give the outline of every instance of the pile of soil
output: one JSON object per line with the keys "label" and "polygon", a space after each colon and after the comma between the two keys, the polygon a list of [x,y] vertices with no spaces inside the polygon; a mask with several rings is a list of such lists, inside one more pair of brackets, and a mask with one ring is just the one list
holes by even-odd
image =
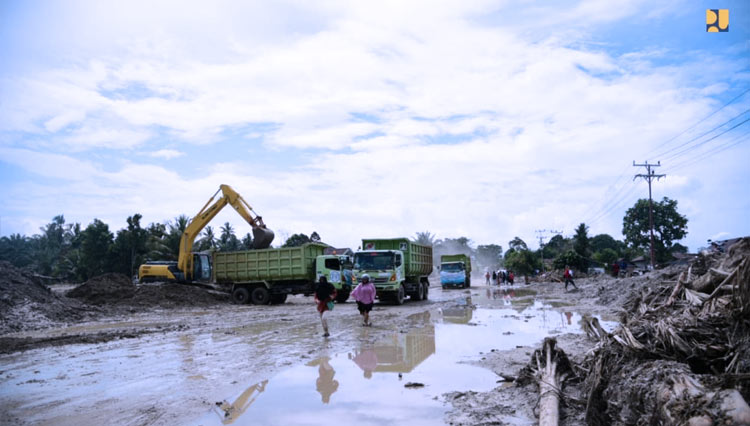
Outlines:
{"label": "pile of soil", "polygon": [[229,303],[229,294],[210,291],[202,288],[186,285],[170,283],[153,283],[136,285],[125,275],[113,273],[109,273],[92,278],[85,283],[69,291],[66,296],[77,299],[85,303],[116,310],[118,306],[133,312],[158,307],[167,308],[208,306],[220,303]]}
{"label": "pile of soil", "polygon": [[34,330],[45,328],[62,323],[81,320],[89,314],[86,307],[75,301],[56,295],[36,278],[31,272],[17,268],[8,262],[0,260],[0,335],[12,332]]}

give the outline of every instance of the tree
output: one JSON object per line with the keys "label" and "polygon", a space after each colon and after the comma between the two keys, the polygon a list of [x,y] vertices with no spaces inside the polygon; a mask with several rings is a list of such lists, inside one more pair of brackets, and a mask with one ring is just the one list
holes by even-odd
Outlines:
{"label": "tree", "polygon": [[539,256],[537,256],[531,251],[527,249],[509,249],[510,253],[506,255],[505,264],[507,269],[517,274],[523,275],[527,284],[528,282],[528,275],[533,273],[537,269],[541,268]]}
{"label": "tree", "polygon": [[246,234],[242,239],[241,241],[242,249],[247,250],[249,250],[253,249],[253,238],[251,234],[250,233],[246,233]]}
{"label": "tree", "polygon": [[174,222],[167,222],[168,231],[164,243],[169,249],[169,256],[164,258],[166,260],[177,260],[179,255],[179,247],[182,236],[189,222],[189,218],[185,215],[181,215],[175,218]]}
{"label": "tree", "polygon": [[148,251],[147,244],[148,232],[140,226],[141,214],[136,214],[127,218],[127,228],[119,230],[115,239],[113,249],[113,254],[114,270],[132,277],[135,273],[139,265],[145,262],[146,255]]}
{"label": "tree", "polygon": [[199,251],[209,250],[216,249],[217,245],[217,239],[213,231],[213,227],[209,225],[205,227],[202,233],[203,237],[199,240],[197,246]]}
{"label": "tree", "polygon": [[573,239],[573,246],[574,250],[580,257],[579,270],[586,271],[588,270],[588,259],[590,255],[589,247],[588,228],[583,222],[576,229]]}
{"label": "tree", "polygon": [[64,278],[69,278],[74,272],[74,266],[70,260],[76,256],[70,256],[74,239],[80,231],[80,224],[66,224],[63,215],[58,215],[53,218],[52,222],[39,229],[42,233],[34,237],[35,243],[35,260],[36,268],[41,274]]}
{"label": "tree", "polygon": [[571,241],[569,239],[565,239],[562,235],[557,234],[552,237],[543,247],[543,255],[545,259],[553,259],[555,258],[568,249],[572,247]]}
{"label": "tree", "polygon": [[562,269],[567,266],[577,269],[581,271],[587,271],[587,263],[586,259],[580,256],[575,250],[569,250],[557,256],[553,262],[554,269]]}
{"label": "tree", "polygon": [[435,238],[436,236],[428,231],[423,231],[425,232],[417,232],[414,239],[418,244],[433,246],[435,243]]}
{"label": "tree", "polygon": [[94,276],[100,275],[111,270],[111,265],[110,256],[114,239],[114,235],[110,231],[108,225],[97,219],[90,223],[81,234],[81,244],[80,279],[85,280]]}
{"label": "tree", "polygon": [[221,228],[221,234],[219,240],[218,247],[219,245],[219,251],[235,251],[240,249],[240,243],[234,233],[234,229],[229,222],[225,222],[225,224]]}
{"label": "tree", "polygon": [[294,234],[288,238],[282,247],[295,247],[303,245],[303,244],[311,242],[310,238],[306,235],[301,233],[299,234]]}
{"label": "tree", "polygon": [[611,266],[613,262],[617,260],[619,256],[617,252],[614,249],[607,247],[593,254],[593,259],[607,269]]}
{"label": "tree", "polygon": [[514,239],[509,242],[509,249],[506,251],[505,256],[506,261],[511,254],[517,251],[524,250],[528,250],[527,244],[523,240],[516,236]]}
{"label": "tree", "polygon": [[34,257],[34,249],[32,240],[29,238],[20,234],[12,234],[8,237],[4,237],[0,238],[0,260],[5,260],[20,268],[32,264]]}
{"label": "tree", "polygon": [[[682,239],[687,233],[687,218],[679,214],[677,210],[677,201],[664,197],[662,201],[653,203],[654,253],[657,262],[663,262],[668,261],[672,258],[671,251],[675,242]],[[641,249],[648,253],[650,244],[649,209],[649,199],[639,199],[634,206],[628,209],[623,220],[623,232],[627,245],[633,249]]]}
{"label": "tree", "polygon": [[591,251],[595,253],[603,250],[607,248],[611,249],[619,253],[622,248],[622,243],[616,240],[611,236],[607,234],[599,234],[589,239],[590,247]]}

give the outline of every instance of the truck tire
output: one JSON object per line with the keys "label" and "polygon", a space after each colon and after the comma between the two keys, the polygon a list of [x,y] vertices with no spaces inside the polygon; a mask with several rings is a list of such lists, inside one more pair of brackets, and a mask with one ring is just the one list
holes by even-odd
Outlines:
{"label": "truck tire", "polygon": [[397,305],[401,305],[404,303],[405,295],[405,290],[403,284],[399,287],[399,289],[394,298],[394,303]]}
{"label": "truck tire", "polygon": [[428,300],[429,291],[430,283],[429,285],[429,280],[426,280],[423,284],[424,291],[423,294],[423,298],[424,300]]}
{"label": "truck tire", "polygon": [[249,302],[250,298],[250,293],[247,288],[243,287],[239,287],[234,289],[232,293],[232,299],[235,303],[240,304],[245,304]]}
{"label": "truck tire", "polygon": [[256,286],[251,290],[250,296],[252,303],[256,305],[266,305],[270,303],[271,299],[270,294],[268,290],[265,286]]}
{"label": "truck tire", "polygon": [[284,304],[287,298],[287,294],[274,294],[276,295],[271,295],[271,304]]}
{"label": "truck tire", "polygon": [[346,291],[338,291],[337,294],[336,299],[335,299],[337,303],[345,303],[348,299],[350,295],[350,292]]}
{"label": "truck tire", "polygon": [[411,295],[411,299],[415,301],[419,301],[423,300],[424,296],[424,287],[422,283],[420,283],[422,282],[418,283],[416,292]]}
{"label": "truck tire", "polygon": [[471,277],[469,277],[466,279],[467,287],[469,287],[470,289],[471,285]]}

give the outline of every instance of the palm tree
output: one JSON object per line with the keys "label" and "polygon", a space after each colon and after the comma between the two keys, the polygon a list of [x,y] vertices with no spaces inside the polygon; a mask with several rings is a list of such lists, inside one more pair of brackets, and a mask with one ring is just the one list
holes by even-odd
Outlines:
{"label": "palm tree", "polygon": [[215,249],[217,245],[216,242],[216,237],[213,230],[212,226],[206,226],[202,234],[203,236],[198,242],[198,246],[199,251],[211,249]]}

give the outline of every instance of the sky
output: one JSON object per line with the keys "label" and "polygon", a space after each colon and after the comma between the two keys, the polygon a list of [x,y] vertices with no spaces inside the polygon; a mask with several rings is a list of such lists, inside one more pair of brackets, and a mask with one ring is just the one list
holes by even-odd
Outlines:
{"label": "sky", "polygon": [[[140,212],[143,224],[170,221],[182,213],[192,217],[224,183],[238,191],[276,234],[276,245],[292,234],[318,232],[323,241],[338,247],[358,247],[361,239],[410,236],[427,231],[439,238],[469,237],[475,244],[506,244],[517,235],[536,248],[538,230],[559,231],[566,237],[583,221],[591,236],[605,232],[621,240],[624,211],[649,194],[647,184],[633,175],[646,172],[632,163],[661,163],[654,171],[667,176],[653,183],[653,199],[677,199],[679,212],[688,218],[688,236],[681,242],[695,251],[708,240],[750,235],[750,1],[611,0],[549,1],[256,1],[1,1],[0,7],[0,235],[35,234],[57,214],[85,227],[97,217],[115,230],[125,227],[127,217]],[[706,9],[729,9],[729,32],[706,33]],[[242,236],[251,228],[229,207],[213,220],[215,229],[228,220]]]}

